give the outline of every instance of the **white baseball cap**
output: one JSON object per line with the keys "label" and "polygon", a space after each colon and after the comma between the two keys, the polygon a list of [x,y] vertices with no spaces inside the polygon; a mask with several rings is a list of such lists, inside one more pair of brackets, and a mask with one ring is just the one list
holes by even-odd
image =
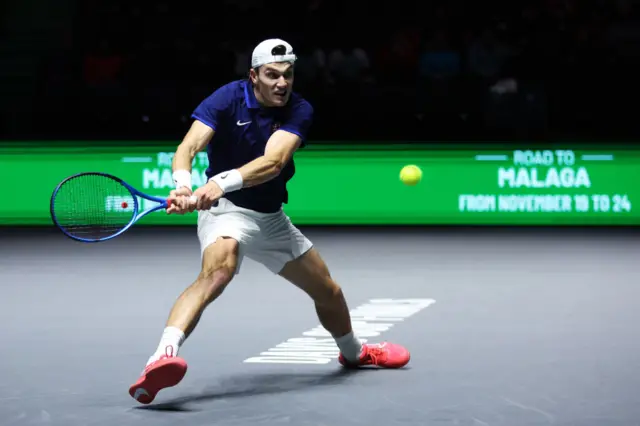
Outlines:
{"label": "white baseball cap", "polygon": [[270,63],[283,62],[295,62],[297,58],[293,51],[293,49],[291,45],[285,41],[280,39],[267,39],[258,44],[253,51],[251,64],[253,69],[254,68]]}

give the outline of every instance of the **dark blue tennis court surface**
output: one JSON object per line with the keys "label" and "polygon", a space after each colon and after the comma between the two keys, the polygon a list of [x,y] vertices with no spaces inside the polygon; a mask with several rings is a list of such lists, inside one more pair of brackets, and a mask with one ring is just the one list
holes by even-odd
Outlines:
{"label": "dark blue tennis court surface", "polygon": [[403,370],[345,372],[338,366],[336,348],[319,327],[311,301],[298,290],[248,259],[227,292],[207,310],[199,326],[180,352],[190,365],[186,378],[177,387],[162,391],[152,406],[141,406],[126,393],[156,347],[172,302],[199,271],[199,251],[194,231],[138,229],[114,241],[91,245],[77,243],[51,232],[5,230],[0,237],[0,322],[0,425],[123,426],[136,425],[375,425],[628,426],[640,424],[640,331],[640,242],[632,231],[519,230],[307,230],[346,292],[360,334],[370,341],[391,340],[405,345],[412,351],[412,362]]}

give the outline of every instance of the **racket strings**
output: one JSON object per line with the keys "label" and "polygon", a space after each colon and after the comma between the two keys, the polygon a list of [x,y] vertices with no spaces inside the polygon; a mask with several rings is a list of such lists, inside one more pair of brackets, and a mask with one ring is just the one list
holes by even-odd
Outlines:
{"label": "racket strings", "polygon": [[53,206],[58,224],[68,233],[80,238],[93,239],[101,239],[115,234],[130,223],[134,215],[134,199],[131,193],[126,187],[116,180],[106,176],[95,174],[86,174],[71,179],[64,183],[57,192]]}

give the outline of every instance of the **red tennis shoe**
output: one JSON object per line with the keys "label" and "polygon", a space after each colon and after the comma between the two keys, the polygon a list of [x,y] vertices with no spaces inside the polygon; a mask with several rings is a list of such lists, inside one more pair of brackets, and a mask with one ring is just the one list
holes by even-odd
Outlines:
{"label": "red tennis shoe", "polygon": [[156,361],[151,363],[145,368],[137,382],[129,388],[129,394],[140,403],[144,404],[148,404],[152,402],[160,390],[177,385],[182,379],[186,373],[187,369],[187,365],[184,359],[172,356],[172,354],[164,354]]}
{"label": "red tennis shoe", "polygon": [[396,344],[386,342],[378,344],[364,344],[362,353],[358,362],[354,363],[347,361],[341,353],[339,356],[339,363],[346,367],[375,366],[386,368],[400,368],[406,365],[410,359],[410,352],[405,348]]}

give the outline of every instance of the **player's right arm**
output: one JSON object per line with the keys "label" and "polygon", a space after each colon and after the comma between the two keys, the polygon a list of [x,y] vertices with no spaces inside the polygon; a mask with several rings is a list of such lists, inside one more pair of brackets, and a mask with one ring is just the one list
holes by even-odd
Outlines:
{"label": "player's right arm", "polygon": [[192,164],[195,157],[200,151],[204,150],[213,137],[215,133],[212,127],[198,120],[195,120],[183,140],[178,146],[174,155],[172,163],[173,176],[176,189],[188,188],[190,194],[192,188],[191,179]]}
{"label": "player's right arm", "polygon": [[167,213],[182,213],[187,210],[188,196],[192,195],[191,166],[196,155],[206,147],[212,139],[219,122],[226,116],[229,103],[230,86],[223,86],[217,90],[201,102],[192,114],[194,121],[184,138],[177,148],[172,162],[173,176],[176,189],[170,193],[171,207],[167,209]]}
{"label": "player's right arm", "polygon": [[191,178],[192,164],[196,155],[206,147],[213,137],[215,131],[209,126],[198,120],[194,120],[189,130],[177,148],[172,161],[173,178],[176,189],[171,191],[168,199],[171,204],[167,211],[168,214],[175,213],[183,213],[189,210],[188,205],[189,201],[188,197],[192,195],[192,185]]}

